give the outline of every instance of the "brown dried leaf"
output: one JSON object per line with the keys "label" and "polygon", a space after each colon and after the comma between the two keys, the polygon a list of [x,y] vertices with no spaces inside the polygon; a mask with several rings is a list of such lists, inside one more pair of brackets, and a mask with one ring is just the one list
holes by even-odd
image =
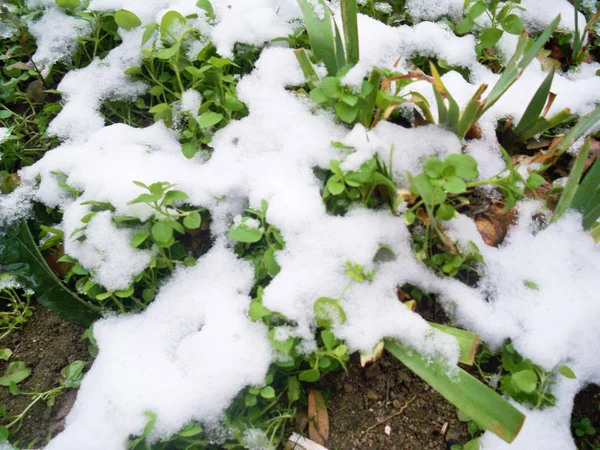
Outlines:
{"label": "brown dried leaf", "polygon": [[475,224],[485,243],[490,246],[496,247],[501,244],[504,240],[512,223],[513,223],[516,217],[515,211],[512,209],[505,212],[503,202],[494,201],[490,209],[485,213],[479,219],[475,220]]}
{"label": "brown dried leaf", "polygon": [[321,445],[325,445],[329,435],[329,422],[327,408],[323,397],[319,391],[314,390],[310,390],[308,396],[308,434],[310,439]]}

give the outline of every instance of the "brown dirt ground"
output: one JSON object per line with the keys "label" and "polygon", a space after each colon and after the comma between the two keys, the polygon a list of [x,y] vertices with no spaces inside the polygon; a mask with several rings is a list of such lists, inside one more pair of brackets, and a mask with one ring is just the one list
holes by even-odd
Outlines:
{"label": "brown dirt ground", "polygon": [[[87,342],[80,339],[85,328],[78,325],[67,322],[40,305],[36,305],[34,313],[28,322],[19,330],[13,332],[0,343],[0,347],[10,349],[14,352],[8,362],[0,361],[0,370],[2,374],[10,361],[23,361],[32,369],[31,376],[19,384],[20,390],[26,392],[43,392],[59,385],[61,369],[76,360],[91,361],[87,348]],[[35,447],[42,447],[50,437],[63,430],[64,419],[76,399],[76,391],[71,390],[56,398],[56,403],[51,407],[40,401],[28,412],[16,434],[11,440],[14,445],[26,447],[35,440]],[[29,396],[21,395],[15,396],[10,394],[8,388],[0,387],[0,404],[6,408],[9,416],[18,414],[28,406],[31,400]]]}
{"label": "brown dirt ground", "polygon": [[572,415],[572,419],[581,419],[586,417],[590,419],[591,424],[596,430],[596,434],[578,437],[572,427],[572,433],[579,449],[586,450],[593,450],[600,449],[600,386],[596,385],[589,385],[587,388],[579,392],[576,396]]}

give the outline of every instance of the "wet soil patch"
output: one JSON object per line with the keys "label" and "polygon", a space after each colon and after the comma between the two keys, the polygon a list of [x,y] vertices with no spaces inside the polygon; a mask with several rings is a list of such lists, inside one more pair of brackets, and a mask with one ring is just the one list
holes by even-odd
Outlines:
{"label": "wet soil patch", "polygon": [[329,412],[330,432],[327,448],[333,450],[376,449],[397,450],[422,450],[426,449],[447,450],[453,444],[465,443],[470,439],[466,424],[459,421],[456,414],[456,409],[399,361],[385,354],[379,361],[365,368],[360,367],[357,355],[353,356],[348,366],[348,376],[343,371],[325,378],[324,386],[331,392],[327,407]]}
{"label": "wet soil patch", "polygon": [[[571,431],[577,445],[577,448],[583,450],[594,450],[600,448],[600,386],[596,385],[590,385],[579,392],[575,398],[572,416],[572,426]],[[581,423],[587,418],[589,426]],[[578,435],[577,430],[579,429],[582,435]]]}
{"label": "wet soil patch", "polygon": [[[8,361],[0,361],[0,370],[2,374],[11,361],[24,361],[32,370],[31,375],[17,386],[24,392],[43,392],[58,386],[61,378],[61,369],[76,360],[91,361],[86,342],[81,340],[84,327],[67,322],[40,305],[36,305],[33,315],[23,327],[7,336],[0,344],[1,348],[9,348],[14,353]],[[76,390],[69,390],[57,398],[54,406],[49,406],[41,400],[31,408],[25,417],[19,429],[15,432],[16,426],[10,429],[16,434],[10,441],[20,448],[27,448],[35,440],[33,448],[42,448],[51,437],[63,430],[64,419],[70,410],[76,398]],[[31,397],[23,395],[11,395],[8,388],[0,386],[0,404],[6,408],[9,417],[19,414],[31,403]]]}

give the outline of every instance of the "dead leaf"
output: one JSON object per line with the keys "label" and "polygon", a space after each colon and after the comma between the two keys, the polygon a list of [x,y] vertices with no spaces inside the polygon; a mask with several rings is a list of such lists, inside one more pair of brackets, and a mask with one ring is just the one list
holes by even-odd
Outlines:
{"label": "dead leaf", "polygon": [[516,215],[513,209],[505,211],[503,202],[498,201],[494,201],[488,211],[483,214],[481,218],[475,220],[476,226],[485,243],[490,246],[496,247],[501,244],[504,240],[512,223],[514,222]]}
{"label": "dead leaf", "polygon": [[9,174],[2,178],[0,186],[0,192],[3,194],[8,194],[15,190],[21,183],[20,176],[16,173],[12,173],[14,174]]}
{"label": "dead leaf", "polygon": [[319,391],[314,390],[310,390],[308,396],[308,434],[310,439],[321,445],[325,445],[329,435],[329,422],[327,408],[323,397]]}
{"label": "dead leaf", "polygon": [[35,102],[43,102],[45,95],[43,91],[44,87],[42,80],[35,80],[28,85],[26,92],[30,99]]}

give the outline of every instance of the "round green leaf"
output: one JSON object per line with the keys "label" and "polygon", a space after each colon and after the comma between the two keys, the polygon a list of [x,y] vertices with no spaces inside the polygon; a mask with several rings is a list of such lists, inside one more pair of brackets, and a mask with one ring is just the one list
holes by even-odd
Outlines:
{"label": "round green leaf", "polygon": [[200,227],[201,223],[201,217],[199,213],[194,211],[189,214],[184,218],[183,223],[184,226],[189,229],[196,229]]}
{"label": "round green leaf", "polygon": [[18,384],[25,379],[31,374],[31,368],[27,367],[23,361],[16,361],[10,363],[7,368],[4,374],[0,379],[0,386],[8,386],[12,383]]}
{"label": "round green leaf", "polygon": [[455,169],[455,175],[456,175],[464,180],[468,180],[476,178],[479,176],[476,160],[472,156],[463,154],[452,154],[445,157],[444,161],[447,166],[453,166]]}
{"label": "round green leaf", "polygon": [[335,106],[336,115],[345,123],[353,123],[357,116],[359,108],[358,105],[351,106],[344,102],[338,101]]}
{"label": "round green leaf", "polygon": [[230,239],[240,242],[247,243],[251,243],[258,242],[262,238],[264,231],[259,227],[254,226],[254,224],[248,221],[251,218],[243,217],[241,223],[237,225],[233,225],[230,229],[228,235]]}
{"label": "round green leaf", "polygon": [[509,33],[514,35],[518,35],[524,30],[524,25],[520,17],[514,14],[510,14],[505,18],[501,21],[501,25],[504,30]]}
{"label": "round green leaf", "polygon": [[257,403],[257,397],[253,395],[249,394],[245,396],[245,404],[247,407],[251,407],[256,405]]}
{"label": "round green leaf", "polygon": [[481,15],[487,10],[488,6],[484,1],[479,1],[473,5],[469,10],[467,13],[467,17],[468,17],[474,20],[475,19]]}
{"label": "round green leaf", "polygon": [[337,324],[343,324],[346,320],[346,315],[338,299],[334,299],[326,297],[321,297],[315,301],[313,308],[316,322],[318,326],[325,328],[329,328]]}
{"label": "round green leaf", "polygon": [[115,22],[122,28],[126,30],[130,30],[139,27],[141,24],[141,20],[133,12],[123,9],[119,9],[121,10],[116,11],[114,17]]}
{"label": "round green leaf", "polygon": [[443,162],[437,158],[433,157],[428,157],[425,161],[424,168],[427,175],[431,178],[438,178],[443,172],[445,167]]}
{"label": "round green leaf", "polygon": [[175,11],[168,11],[162,18],[160,26],[160,33],[162,38],[171,41],[177,41],[181,36],[187,27],[187,23],[185,18],[179,13]]}
{"label": "round green leaf", "polygon": [[205,128],[213,126],[219,123],[223,119],[223,115],[211,111],[207,111],[200,115],[198,119],[198,123],[200,127]]}
{"label": "round green leaf", "polygon": [[450,220],[454,217],[455,211],[455,209],[450,205],[446,203],[442,203],[438,208],[436,212],[436,217],[441,220],[448,221],[446,220]]}
{"label": "round green leaf", "polygon": [[335,196],[339,195],[344,192],[345,188],[345,183],[341,180],[339,176],[335,175],[332,175],[327,181],[327,188],[331,193],[331,194]]}
{"label": "round green leaf", "polygon": [[512,374],[512,382],[514,387],[521,391],[525,393],[532,393],[536,389],[538,378],[536,374],[533,370],[524,370],[519,372]]}
{"label": "round green leaf", "polygon": [[316,382],[320,377],[320,373],[318,369],[308,369],[310,370],[305,370],[301,372],[298,376],[298,377],[300,381],[311,382]]}
{"label": "round green leaf", "polygon": [[274,388],[270,386],[266,386],[260,391],[260,395],[264,398],[266,399],[270,399],[275,397],[275,392]]}
{"label": "round green leaf", "polygon": [[151,232],[154,239],[157,243],[166,243],[170,241],[173,237],[173,229],[168,223],[164,222],[156,222],[152,227]]}
{"label": "round green leaf", "polygon": [[469,17],[467,16],[459,22],[455,28],[455,33],[459,35],[465,34],[471,31],[475,24],[473,20]]}
{"label": "round green leaf", "polygon": [[7,427],[3,425],[1,426],[0,427],[0,442],[5,442],[8,440],[10,433],[8,427]]}
{"label": "round green leaf", "polygon": [[190,142],[185,142],[183,143],[182,144],[182,152],[185,157],[189,159],[193,158],[196,153],[197,149],[197,147],[194,143]]}
{"label": "round green leaf", "polygon": [[462,179],[457,176],[452,176],[445,182],[444,186],[444,190],[449,193],[454,194],[458,194],[462,193],[466,191],[466,184]]}
{"label": "round green leaf", "polygon": [[480,41],[483,48],[488,48],[492,47],[499,41],[503,34],[503,30],[498,28],[484,28],[481,32],[479,36]]}

